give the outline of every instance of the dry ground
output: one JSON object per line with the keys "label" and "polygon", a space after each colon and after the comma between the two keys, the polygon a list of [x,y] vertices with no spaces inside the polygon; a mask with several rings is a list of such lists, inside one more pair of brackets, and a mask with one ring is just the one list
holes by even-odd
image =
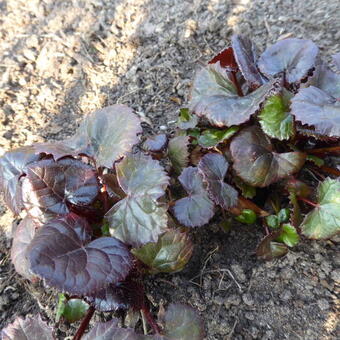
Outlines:
{"label": "dry ground", "polygon": [[[226,45],[233,32],[247,34],[257,42],[260,48],[284,35],[309,38],[317,42],[326,58],[340,49],[340,1],[310,0],[299,1],[289,0],[94,0],[0,0],[0,154],[11,148],[39,141],[60,139],[71,134],[84,114],[108,104],[119,102],[130,105],[155,131],[159,129],[171,131],[179,108],[187,102],[192,76],[198,62],[205,62]],[[193,260],[185,271],[174,276],[162,275],[148,280],[148,288],[156,310],[159,303],[182,301],[197,307],[206,321],[207,339],[276,339],[328,340],[337,338],[337,312],[339,305],[336,294],[339,287],[340,274],[339,269],[340,258],[336,252],[336,242],[303,243],[283,259],[267,263],[259,262],[253,255],[256,243],[261,236],[256,226],[239,228],[228,235],[211,226],[195,232],[193,236],[198,246]],[[29,286],[14,273],[8,257],[9,242],[2,237],[0,253],[0,328],[18,316],[39,311],[53,322],[55,295],[50,291],[43,295],[41,286]],[[2,205],[0,222],[8,236],[12,221],[12,215]],[[59,334],[60,340],[75,330],[66,325]]]}

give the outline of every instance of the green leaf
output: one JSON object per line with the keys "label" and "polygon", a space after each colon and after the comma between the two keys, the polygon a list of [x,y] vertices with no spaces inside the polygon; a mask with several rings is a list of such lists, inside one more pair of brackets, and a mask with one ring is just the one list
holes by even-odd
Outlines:
{"label": "green leaf", "polygon": [[62,316],[69,322],[72,323],[80,320],[85,316],[89,306],[86,302],[80,299],[71,299],[67,301],[63,310]]}
{"label": "green leaf", "polygon": [[317,197],[318,205],[308,214],[307,214],[301,226],[302,233],[307,237],[313,239],[327,239],[340,232],[340,181],[328,178],[323,182],[319,184]]}
{"label": "green leaf", "polygon": [[245,224],[253,224],[255,223],[257,218],[256,214],[253,210],[249,209],[244,209],[241,214],[234,218],[238,221]]}
{"label": "green leaf", "polygon": [[319,167],[323,166],[325,163],[326,162],[322,159],[314,155],[307,155],[306,160],[309,161],[313,162],[313,163]]}
{"label": "green leaf", "polygon": [[268,136],[282,140],[288,139],[294,135],[294,125],[293,116],[289,113],[289,109],[287,104],[284,99],[281,95],[274,95],[266,100],[264,106],[259,115],[259,121],[261,125],[262,129]]}
{"label": "green leaf", "polygon": [[165,194],[165,190],[169,183],[169,179],[159,162],[148,156],[139,153],[127,155],[120,163],[116,164],[116,169],[118,181],[126,196],[125,198],[114,205],[105,216],[109,223],[111,235],[134,247],[138,247],[149,242],[157,242],[158,236],[166,231],[168,218],[167,213],[167,206],[158,202],[158,199]]}
{"label": "green leaf", "polygon": [[253,198],[256,194],[256,188],[244,182],[240,177],[236,176],[235,175],[233,179],[237,187],[241,190],[242,194],[245,198]]}
{"label": "green leaf", "polygon": [[236,126],[221,130],[219,129],[208,129],[203,131],[201,135],[198,139],[198,143],[203,147],[207,148],[214,147],[220,143],[228,139],[236,133],[239,129],[239,128]]}
{"label": "green leaf", "polygon": [[188,165],[189,156],[188,147],[189,141],[189,137],[187,136],[178,136],[173,138],[169,141],[168,148],[168,156],[176,173],[180,174],[184,168]]}
{"label": "green leaf", "polygon": [[244,181],[250,185],[258,187],[265,187],[300,170],[304,163],[306,155],[300,152],[276,153],[270,140],[262,131],[258,126],[251,126],[242,130],[231,142],[230,149],[233,161],[233,167],[239,177]]}
{"label": "green leaf", "polygon": [[114,162],[129,152],[132,148],[139,140],[136,136],[142,132],[139,118],[133,112],[130,108],[124,105],[115,104],[96,111],[86,116],[74,136],[65,142],[65,144],[75,150],[74,153],[83,154],[95,158],[98,167],[103,166],[111,168]]}
{"label": "green leaf", "polygon": [[278,217],[275,215],[270,215],[265,218],[266,220],[267,225],[272,228],[275,229],[279,228],[280,225]]}
{"label": "green leaf", "polygon": [[137,249],[132,249],[132,253],[141,261],[149,267],[149,273],[154,274],[160,272],[170,273],[179,271],[183,269],[191,257],[193,249],[193,245],[187,233],[184,233],[177,230],[171,230],[160,236],[156,243],[149,243]]}
{"label": "green leaf", "polygon": [[177,122],[177,126],[181,129],[185,130],[195,128],[198,122],[198,118],[197,116],[190,113],[188,108],[181,108]]}
{"label": "green leaf", "polygon": [[67,301],[67,300],[66,296],[62,293],[59,293],[58,296],[58,303],[57,308],[55,321],[58,322],[59,322],[63,314],[65,309],[65,305]]}
{"label": "green leaf", "polygon": [[288,208],[285,208],[281,209],[277,215],[278,219],[278,220],[280,224],[288,221],[290,216],[290,210]]}
{"label": "green leaf", "polygon": [[164,320],[165,324],[164,329],[165,336],[169,338],[169,340],[203,340],[204,336],[204,329],[202,321],[199,316],[197,312],[192,308],[188,306],[181,304],[170,304],[164,316]]}
{"label": "green leaf", "polygon": [[288,247],[292,247],[298,244],[298,243],[300,239],[295,227],[289,224],[283,224],[281,233],[276,239],[277,241],[285,243]]}

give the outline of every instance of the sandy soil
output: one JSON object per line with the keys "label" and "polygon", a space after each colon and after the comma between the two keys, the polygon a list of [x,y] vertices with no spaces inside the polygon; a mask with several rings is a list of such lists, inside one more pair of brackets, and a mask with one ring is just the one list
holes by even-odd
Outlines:
{"label": "sandy soil", "polygon": [[[170,132],[174,127],[174,121],[180,107],[187,103],[192,76],[198,63],[206,61],[228,44],[228,40],[233,32],[248,34],[262,48],[280,37],[289,35],[313,39],[321,48],[321,54],[326,58],[340,50],[340,1],[310,0],[299,1],[289,0],[181,0],[59,0],[0,0],[0,154],[11,148],[39,141],[56,140],[71,134],[84,114],[111,103],[122,103],[130,105],[140,117],[156,131],[160,129]],[[187,302],[198,308],[206,322],[207,339],[276,339],[328,340],[337,338],[337,313],[340,304],[336,294],[339,290],[340,276],[340,259],[336,251],[337,242],[304,242],[282,259],[266,263],[258,261],[254,255],[255,246],[261,235],[256,226],[238,228],[227,235],[212,225],[193,233],[197,247],[194,258],[184,272],[174,275],[160,275],[148,280],[149,296],[156,310],[160,303],[175,301]],[[44,293],[42,287],[29,285],[16,275],[10,263],[8,252],[11,241],[2,236],[0,252],[0,328],[18,316],[39,311],[53,324],[56,293],[51,291]],[[14,219],[2,204],[0,222],[7,237]],[[60,340],[74,332],[74,326],[62,325],[59,334]]]}

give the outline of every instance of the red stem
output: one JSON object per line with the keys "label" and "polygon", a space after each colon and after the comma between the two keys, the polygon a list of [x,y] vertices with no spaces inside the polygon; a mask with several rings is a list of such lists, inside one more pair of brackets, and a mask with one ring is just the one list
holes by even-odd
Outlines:
{"label": "red stem", "polygon": [[319,205],[307,199],[302,197],[298,197],[298,199],[314,207],[318,207]]}
{"label": "red stem", "polygon": [[336,176],[340,177],[340,171],[336,169],[329,167],[325,166],[321,166],[320,169],[325,172]]}
{"label": "red stem", "polygon": [[160,334],[160,329],[158,325],[153,318],[149,310],[145,305],[142,309],[142,311],[144,314],[148,322],[152,328],[155,333],[156,334]]}
{"label": "red stem", "polygon": [[336,146],[332,147],[318,148],[317,149],[305,150],[304,151],[309,154],[317,154],[334,153],[340,153],[340,146]]}
{"label": "red stem", "polygon": [[95,311],[95,308],[91,306],[88,310],[87,314],[86,315],[82,321],[80,326],[77,331],[74,337],[73,336],[73,340],[80,340],[89,324],[90,321]]}
{"label": "red stem", "polygon": [[244,96],[241,88],[237,80],[236,73],[237,72],[232,71],[231,73],[231,77],[234,84],[236,86],[237,92],[239,96]]}

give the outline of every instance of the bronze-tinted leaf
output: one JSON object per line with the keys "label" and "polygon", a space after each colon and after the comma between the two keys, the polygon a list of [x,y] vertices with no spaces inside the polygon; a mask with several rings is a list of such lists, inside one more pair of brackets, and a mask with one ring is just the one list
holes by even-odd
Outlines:
{"label": "bronze-tinted leaf", "polygon": [[300,170],[305,161],[306,155],[300,152],[291,152],[279,154],[275,152],[269,138],[264,134],[260,128],[256,126],[244,128],[232,141],[230,147],[233,162],[233,168],[241,179],[252,186],[261,187],[267,186]]}
{"label": "bronze-tinted leaf", "polygon": [[285,244],[273,241],[280,236],[281,231],[275,231],[264,238],[257,247],[256,254],[259,258],[266,260],[271,260],[275,258],[280,257],[288,253],[288,248]]}
{"label": "bronze-tinted leaf", "polygon": [[188,150],[189,138],[188,136],[178,136],[171,139],[170,139],[168,147],[168,156],[176,173],[181,173],[181,172],[188,164],[189,154]]}
{"label": "bronze-tinted leaf", "polygon": [[208,193],[205,188],[203,183],[203,179],[197,168],[193,167],[185,168],[182,173],[178,178],[188,194],[188,196],[181,199],[176,202],[173,208],[173,211],[176,218],[180,223],[188,227],[192,227],[201,226],[209,222],[209,220],[214,216],[214,203],[210,199]]}
{"label": "bronze-tinted leaf", "polygon": [[123,281],[130,271],[132,267],[132,256],[127,247],[117,239],[109,237],[102,237],[91,241],[91,229],[86,220],[74,214],[69,214],[50,221],[42,227],[37,230],[33,239],[27,249],[27,256],[33,273],[44,279],[48,285],[69,293],[79,295],[86,295],[104,288],[110,284]]}
{"label": "bronze-tinted leaf", "polygon": [[167,144],[168,140],[166,134],[156,134],[158,135],[149,136],[145,141],[143,144],[143,149],[147,151],[154,152],[158,152],[164,150]]}

